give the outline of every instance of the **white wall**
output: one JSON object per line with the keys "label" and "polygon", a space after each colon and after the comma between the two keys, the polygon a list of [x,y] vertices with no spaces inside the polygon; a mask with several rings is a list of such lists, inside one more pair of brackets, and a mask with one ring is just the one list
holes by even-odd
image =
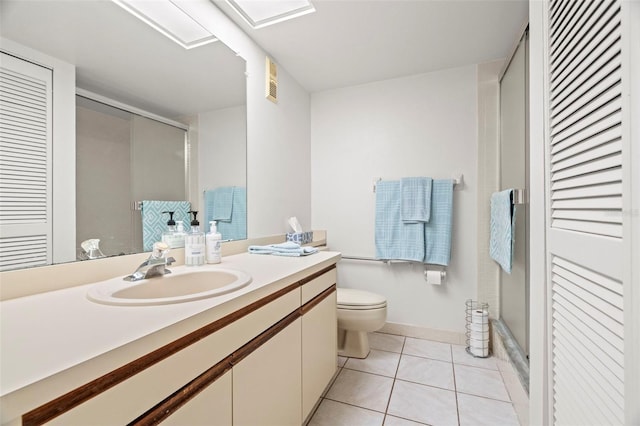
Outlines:
{"label": "white wall", "polygon": [[422,266],[405,264],[386,265],[381,263],[344,260],[339,265],[338,286],[365,289],[385,295],[388,301],[388,322],[405,324],[463,333],[465,300],[476,297],[477,281],[477,211],[476,188],[477,164],[477,83],[476,66],[463,67],[313,94],[311,98],[312,195],[312,224],[314,229],[327,229],[330,248],[352,256],[374,256],[374,212],[375,194],[371,191],[374,178],[395,179],[406,176],[430,176],[436,178],[451,178],[464,173],[464,185],[454,190],[454,219],[451,263],[447,269],[447,282],[441,286],[426,285]]}
{"label": "white wall", "polygon": [[246,109],[244,105],[199,114],[198,121],[199,130],[198,149],[198,164],[200,191],[200,197],[204,190],[225,186],[246,186],[246,176]]}
{"label": "white wall", "polygon": [[296,215],[304,227],[310,227],[311,219],[310,160],[310,139],[309,94],[282,68],[278,68],[278,103],[274,104],[265,98],[265,52],[254,41],[208,0],[183,2],[184,7],[196,14],[202,19],[203,25],[211,30],[221,41],[247,61],[247,179],[248,237],[257,237],[287,232],[286,218]]}

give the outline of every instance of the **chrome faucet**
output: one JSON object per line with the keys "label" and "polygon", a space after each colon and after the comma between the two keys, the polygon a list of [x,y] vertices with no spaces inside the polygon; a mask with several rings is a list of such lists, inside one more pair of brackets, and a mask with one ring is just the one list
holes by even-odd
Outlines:
{"label": "chrome faucet", "polygon": [[129,281],[136,281],[149,278],[156,276],[160,276],[171,273],[170,269],[166,269],[166,266],[170,266],[176,260],[172,257],[166,257],[166,255],[169,250],[169,246],[165,243],[161,242],[157,242],[153,245],[153,249],[148,259],[139,266],[134,273],[128,276],[124,277],[124,280]]}

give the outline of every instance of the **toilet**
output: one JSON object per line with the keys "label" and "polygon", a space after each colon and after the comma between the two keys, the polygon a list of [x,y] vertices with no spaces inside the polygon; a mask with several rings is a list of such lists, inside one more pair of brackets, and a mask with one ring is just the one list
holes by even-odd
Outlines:
{"label": "toilet", "polygon": [[342,288],[337,288],[337,313],[338,335],[338,355],[346,357],[366,358],[369,353],[369,345],[367,333],[379,330],[386,323],[387,305],[386,298],[380,295],[362,290]]}

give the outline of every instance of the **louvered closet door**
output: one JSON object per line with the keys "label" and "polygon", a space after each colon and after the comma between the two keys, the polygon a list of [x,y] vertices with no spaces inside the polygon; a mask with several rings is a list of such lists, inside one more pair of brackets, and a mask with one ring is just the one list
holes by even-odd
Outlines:
{"label": "louvered closet door", "polygon": [[52,74],[50,70],[2,53],[0,67],[0,270],[6,270],[51,263],[51,145],[51,96]]}
{"label": "louvered closet door", "polygon": [[623,240],[625,233],[622,217],[624,196],[622,187],[623,179],[623,146],[621,70],[621,6],[619,1],[582,1],[550,0],[548,7],[548,68],[547,72],[549,133],[547,142],[547,203],[548,209],[547,258],[551,287],[550,311],[553,414],[556,425],[621,425],[625,423],[624,366],[623,263]]}

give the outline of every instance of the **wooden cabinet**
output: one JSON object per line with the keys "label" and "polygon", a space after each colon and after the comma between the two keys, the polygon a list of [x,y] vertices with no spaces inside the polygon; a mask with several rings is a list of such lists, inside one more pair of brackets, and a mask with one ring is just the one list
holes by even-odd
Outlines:
{"label": "wooden cabinet", "polygon": [[241,426],[298,426],[302,423],[301,414],[301,319],[299,318],[293,322],[270,339],[233,367],[233,424]]}
{"label": "wooden cabinet", "polygon": [[217,316],[204,326],[184,329],[185,334],[144,355],[61,396],[22,414],[21,419],[24,425],[56,424],[71,425],[125,424],[148,425],[161,423],[169,425],[258,426],[299,426],[310,414],[336,371],[336,271],[333,265],[310,276],[282,287],[221,317]]}
{"label": "wooden cabinet", "polygon": [[333,291],[326,297],[302,316],[302,393],[303,397],[302,404],[302,420],[306,419],[312,411],[327,386],[336,372],[337,366],[337,346],[336,291]]}
{"label": "wooden cabinet", "polygon": [[206,388],[183,406],[162,422],[163,426],[182,426],[186,425],[195,426],[232,426],[232,373],[230,370]]}

